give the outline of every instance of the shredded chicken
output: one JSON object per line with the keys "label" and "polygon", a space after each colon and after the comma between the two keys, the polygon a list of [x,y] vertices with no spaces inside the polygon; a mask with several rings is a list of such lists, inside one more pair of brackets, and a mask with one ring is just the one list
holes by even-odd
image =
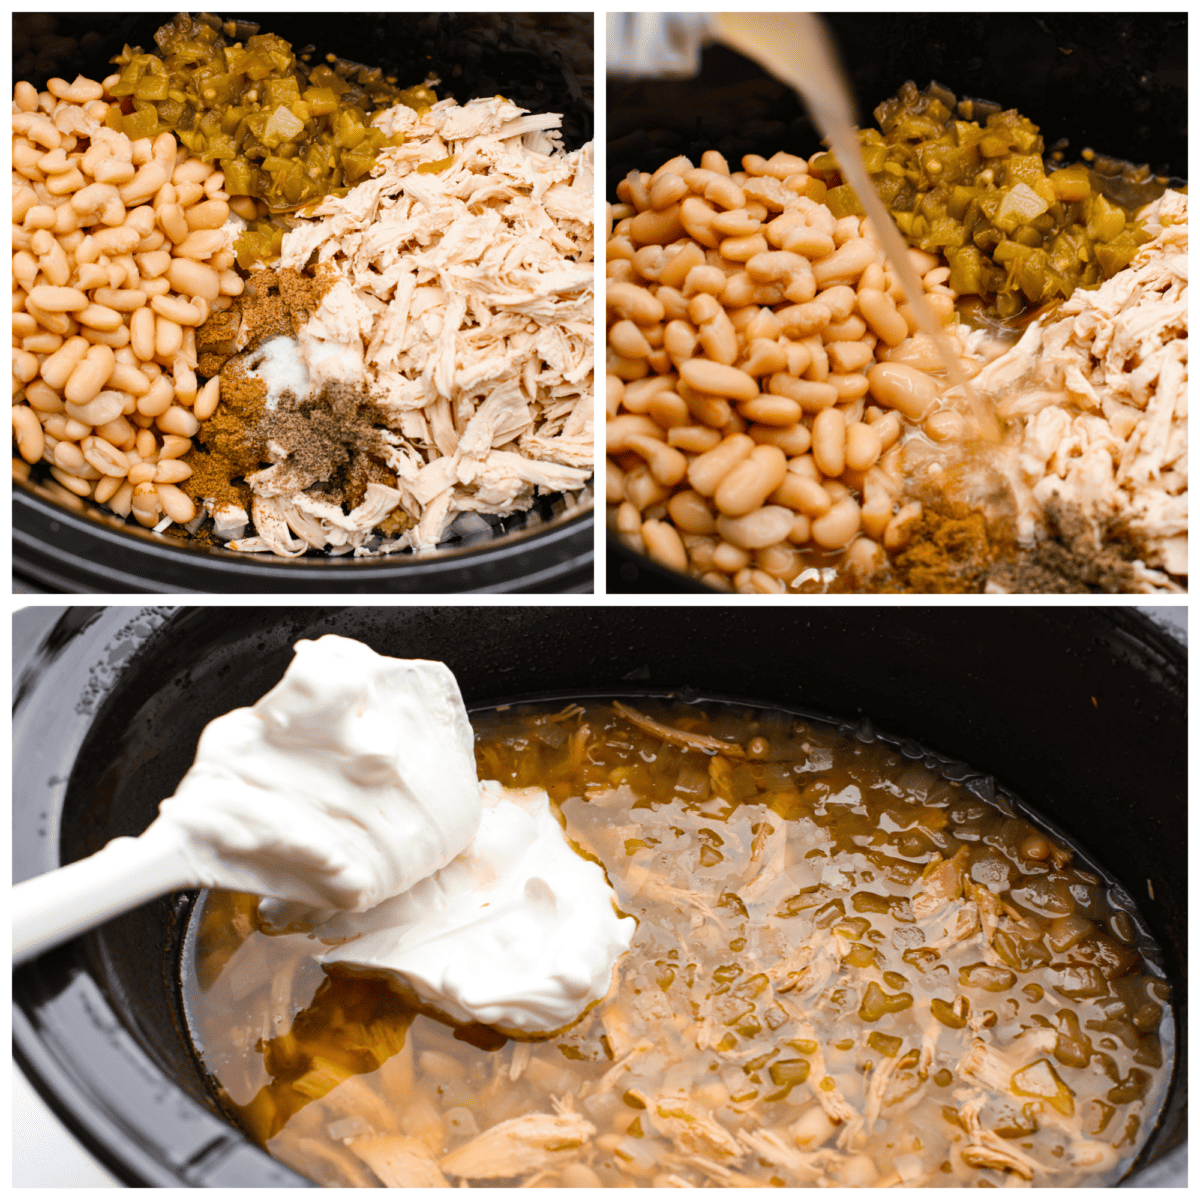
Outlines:
{"label": "shredded chicken", "polygon": [[1188,197],[1169,190],[1139,214],[1139,221],[1153,237],[1129,265],[1095,290],[1079,289],[1046,320],[1033,323],[1016,345],[984,368],[972,386],[995,399],[999,414],[1022,422],[1018,468],[1012,477],[1020,511],[1018,534],[1025,543],[1034,538],[1041,506],[1053,497],[1076,505],[1086,515],[1123,517],[1150,547],[1140,591],[1182,591],[1167,575],[1186,578],[1188,572],[1187,387],[1187,303]]}
{"label": "shredded chicken", "polygon": [[935,923],[941,927],[942,937],[926,942],[930,949],[939,951],[957,943],[967,944],[981,930],[978,908],[972,901],[957,901],[948,913],[941,915]]}
{"label": "shredded chicken", "polygon": [[781,1004],[794,1021],[798,1037],[815,1044],[817,1048],[809,1056],[810,1068],[807,1085],[820,1106],[833,1123],[860,1122],[860,1114],[846,1099],[832,1076],[827,1074],[824,1056],[816,1030],[793,1005],[781,1000]]}
{"label": "shredded chicken", "polygon": [[1013,1074],[1040,1054],[1052,1051],[1057,1043],[1057,1034],[1053,1029],[1035,1028],[1027,1031],[1010,1045],[1006,1051],[1001,1051],[977,1036],[973,1039],[967,1052],[958,1062],[956,1070],[960,1076],[993,1092],[1008,1096]]}
{"label": "shredded chicken", "polygon": [[669,1030],[676,1025],[676,1017],[666,996],[659,987],[649,984],[637,989],[624,989],[608,999],[600,1009],[600,1019],[613,1057],[622,1060],[644,1043],[643,1033],[647,1030]]}
{"label": "shredded chicken", "polygon": [[766,972],[780,994],[795,992],[794,999],[812,998],[840,968],[852,945],[848,940],[831,930],[814,931],[814,939],[794,953],[772,965]]}
{"label": "shredded chicken", "polygon": [[715,1011],[717,999],[709,994],[696,1004],[696,1017],[693,1029],[696,1048],[700,1050],[715,1050],[727,1032],[718,1019]]}
{"label": "shredded chicken", "polygon": [[596,1131],[594,1125],[570,1110],[557,1114],[534,1113],[504,1121],[486,1130],[442,1159],[441,1168],[446,1175],[466,1179],[512,1178],[530,1171],[546,1169],[571,1158]]}
{"label": "shredded chicken", "polygon": [[514,1042],[512,1057],[507,1077],[512,1081],[518,1080],[524,1072],[530,1060],[532,1052],[532,1044],[527,1042]]}
{"label": "shredded chicken", "polygon": [[991,945],[998,930],[1002,909],[999,898],[986,887],[968,880],[965,885],[966,893],[970,898],[978,914],[984,947],[985,960],[989,965],[998,966],[1003,964]]}
{"label": "shredded chicken", "polygon": [[746,756],[744,748],[736,744],[724,742],[719,739],[678,729],[659,722],[620,702],[614,702],[613,707],[623,718],[642,730],[671,744],[704,751],[720,753],[739,758]]}
{"label": "shredded chicken", "polygon": [[650,876],[639,890],[640,893],[653,899],[672,904],[681,910],[691,909],[700,920],[708,919],[719,925],[720,920],[709,902],[698,892],[664,883]]}
{"label": "shredded chicken", "polygon": [[647,1106],[647,1118],[654,1129],[674,1142],[680,1153],[716,1158],[717,1162],[732,1161],[737,1162],[745,1157],[746,1151],[737,1139],[699,1105],[685,1096],[671,1095],[658,1095]]}
{"label": "shredded chicken", "polygon": [[[777,991],[785,993],[794,989],[805,980],[806,973],[817,958],[821,950],[820,944],[810,943],[803,946],[787,957],[778,961],[768,968],[767,974],[775,984]],[[829,976],[830,971],[826,971],[822,977],[822,982]]]}
{"label": "shredded chicken", "polygon": [[593,1090],[593,1094],[600,1093],[610,1089],[615,1086],[624,1074],[631,1069],[636,1061],[654,1050],[654,1044],[647,1040],[642,1040],[631,1047],[604,1075]]}
{"label": "shredded chicken", "polygon": [[934,915],[945,905],[962,896],[964,864],[967,860],[967,847],[962,847],[950,861],[944,861],[938,856],[927,866],[916,886],[911,901],[913,914],[918,921],[922,921]]}
{"label": "shredded chicken", "polygon": [[924,1028],[918,1064],[918,1074],[923,1078],[927,1077],[929,1072],[937,1057],[937,1050],[942,1024],[935,1018],[931,1017]]}
{"label": "shredded chicken", "polygon": [[[387,467],[395,474],[395,487],[379,485],[349,514],[292,488],[267,507],[274,467],[252,480],[255,536],[233,543],[233,548],[294,556],[315,544],[360,555],[435,548],[459,513],[509,513],[530,508],[538,493],[579,493],[593,473],[593,163],[591,146],[564,154],[557,134],[558,114],[533,115],[497,97],[465,104],[445,100],[420,113],[399,104],[374,118],[386,134],[403,133],[405,143],[380,153],[375,175],[342,197],[330,196],[283,238],[280,267],[302,269],[315,257],[336,280],[297,337],[312,383],[361,381],[384,414]],[[416,523],[398,536],[379,543],[375,528],[394,511]],[[425,174],[419,169],[449,159],[451,164]]]}
{"label": "shredded chicken", "polygon": [[356,1138],[350,1142],[350,1149],[366,1163],[386,1187],[450,1187],[435,1158],[423,1140],[396,1135]]}
{"label": "shredded chicken", "polygon": [[698,1170],[714,1182],[724,1187],[736,1187],[755,1188],[769,1186],[754,1178],[724,1165],[698,1155],[685,1156],[684,1162]]}
{"label": "shredded chicken", "polygon": [[991,1168],[1012,1172],[1026,1180],[1032,1180],[1035,1172],[1052,1173],[1052,1169],[1045,1166],[1022,1152],[1016,1147],[993,1132],[982,1127],[979,1114],[987,1099],[983,1093],[977,1092],[959,1109],[959,1115],[972,1143],[960,1150],[962,1159],[968,1166],[978,1168]]}
{"label": "shredded chicken", "polygon": [[599,1015],[609,1047],[615,1060],[624,1060],[639,1042],[632,1014],[625,1007],[625,999],[621,996],[615,996],[604,1002],[599,1011]]}
{"label": "shredded chicken", "polygon": [[382,1098],[359,1076],[349,1076],[343,1080],[323,1098],[323,1103],[329,1112],[346,1116],[361,1116],[368,1122],[373,1131],[379,1134],[397,1132],[399,1128],[398,1115],[388,1103]]}
{"label": "shredded chicken", "polygon": [[855,1130],[850,1126],[839,1136],[839,1146],[850,1145],[857,1147],[873,1133],[875,1123],[881,1114],[886,1093],[900,1061],[897,1057],[883,1057],[873,1070],[867,1088],[865,1110],[859,1129]]}
{"label": "shredded chicken", "polygon": [[840,1156],[830,1150],[807,1153],[800,1151],[781,1134],[771,1129],[754,1130],[738,1130],[737,1138],[750,1152],[795,1176],[800,1182],[815,1182],[824,1178],[828,1164],[839,1160]]}
{"label": "shredded chicken", "polygon": [[738,895],[744,902],[757,903],[766,895],[772,884],[781,877],[787,866],[787,853],[788,833],[787,824],[780,818],[774,822],[764,821],[754,839],[747,871],[748,881],[738,889]]}

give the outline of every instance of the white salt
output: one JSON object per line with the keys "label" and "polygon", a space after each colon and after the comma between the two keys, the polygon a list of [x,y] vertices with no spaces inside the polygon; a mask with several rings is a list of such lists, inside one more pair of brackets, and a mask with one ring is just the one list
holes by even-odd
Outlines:
{"label": "white salt", "polygon": [[294,339],[284,336],[277,336],[259,346],[249,361],[249,366],[254,369],[247,372],[252,377],[262,379],[267,386],[266,408],[274,411],[285,392],[290,392],[299,400],[306,399],[310,389],[309,374]]}

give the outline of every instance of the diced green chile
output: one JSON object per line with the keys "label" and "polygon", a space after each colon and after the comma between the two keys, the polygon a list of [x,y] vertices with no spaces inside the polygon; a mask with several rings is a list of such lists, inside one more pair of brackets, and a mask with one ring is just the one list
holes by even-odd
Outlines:
{"label": "diced green chile", "polygon": [[955,1010],[952,1004],[939,998],[932,998],[931,1003],[931,1011],[933,1016],[942,1024],[952,1029],[963,1029],[966,1025],[966,1012],[969,1012],[969,1004],[965,1006],[964,1015],[959,1015]]}
{"label": "diced green chile", "polygon": [[768,1071],[771,1079],[777,1086],[792,1085],[803,1083],[807,1080],[811,1069],[811,1063],[804,1058],[778,1060],[770,1064]]}
{"label": "diced green chile", "polygon": [[980,962],[959,969],[959,982],[961,986],[981,989],[992,992],[1003,992],[1014,986],[1018,980],[1015,973],[1005,968],[993,966]]}
{"label": "diced green chile", "polygon": [[1043,1100],[1065,1116],[1072,1116],[1074,1112],[1074,1092],[1064,1083],[1048,1060],[1043,1058],[1013,1073],[1010,1083],[1011,1089],[1015,1095],[1032,1097]]}
{"label": "diced green chile", "polygon": [[[982,115],[982,106],[932,85],[920,92],[911,81],[874,111],[881,130],[861,129],[859,140],[869,176],[908,242],[921,250],[945,254],[951,270],[950,285],[961,295],[978,295],[1001,316],[1015,316],[1026,305],[1034,307],[1070,296],[1077,286],[1094,287],[1127,264],[1148,234],[1130,227],[1130,213],[1099,194],[1100,178],[1083,164],[1047,172],[1039,129],[1014,109],[988,112],[984,124],[970,118]],[[842,180],[834,154],[825,153],[812,161],[810,174],[829,188],[825,199],[837,217],[862,212],[857,196]],[[995,255],[998,246],[1031,248],[1054,247],[1054,258]],[[1087,245],[1068,252],[1062,237]]]}
{"label": "diced green chile", "polygon": [[899,1037],[885,1034],[879,1031],[872,1031],[869,1035],[867,1040],[870,1047],[889,1058],[895,1058],[903,1043],[903,1039]]}
{"label": "diced green chile", "polygon": [[[252,34],[243,42],[229,41],[215,17],[180,15],[156,32],[157,53],[146,54],[128,45],[114,60],[121,72],[109,92],[133,107],[132,113],[110,107],[105,123],[135,139],[171,131],[193,155],[220,166],[230,195],[253,195],[267,202],[272,211],[288,210],[345,190],[368,175],[381,148],[402,144],[403,136],[390,137],[369,125],[372,112],[399,103],[417,109],[436,104],[436,95],[424,85],[402,90],[384,80],[381,72],[338,61],[311,66],[294,54],[291,45],[274,34]],[[421,169],[446,169],[450,161]]]}
{"label": "diced green chile", "polygon": [[913,999],[910,993],[889,994],[883,991],[875,981],[868,984],[858,1011],[859,1019],[871,1024],[887,1014],[900,1012],[912,1006]]}

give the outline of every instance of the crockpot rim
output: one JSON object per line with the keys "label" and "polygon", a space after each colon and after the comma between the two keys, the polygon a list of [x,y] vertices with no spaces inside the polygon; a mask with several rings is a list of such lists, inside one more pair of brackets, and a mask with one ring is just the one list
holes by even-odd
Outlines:
{"label": "crockpot rim", "polygon": [[[176,1186],[187,1182],[182,1169],[174,1174],[162,1162],[147,1156],[125,1130],[106,1120],[41,1041],[26,1010],[14,1011],[13,1042],[14,1060],[45,1102],[89,1152],[129,1186],[145,1185],[148,1175],[162,1181],[151,1186]],[[1180,640],[1134,608],[1121,605],[1122,613],[1108,613],[1105,606],[1092,606],[1102,618],[1118,623],[1132,619],[1139,632],[1147,635],[1161,657],[1163,650],[1186,675],[1187,647]],[[1136,1158],[1130,1168],[1137,1178],[1127,1175],[1114,1186],[1178,1186],[1170,1181],[1185,1170],[1187,1147],[1186,1139],[1151,1163],[1138,1168]],[[246,1146],[274,1170],[293,1177],[299,1187],[313,1184],[262,1151],[236,1127],[222,1121],[222,1132],[228,1135],[209,1144],[197,1158],[221,1158],[231,1150]],[[122,615],[126,621],[131,614],[150,611],[133,607],[114,606],[89,610],[96,615]],[[1177,1054],[1170,1087],[1186,1083],[1177,1076],[1187,1063]],[[167,1076],[166,1083],[189,1104],[197,1104]],[[50,630],[56,629],[63,617],[78,610],[64,605]],[[103,703],[102,697],[87,722],[89,729]],[[106,1131],[119,1147],[119,1154],[102,1137]],[[630,680],[630,691],[640,691],[637,680]],[[158,636],[157,627],[141,641]],[[189,909],[198,893],[189,892]],[[77,632],[89,628],[93,622],[87,621]],[[1186,1021],[1186,1007],[1179,1014]]]}
{"label": "crockpot rim", "polygon": [[[524,540],[532,540],[543,533],[594,518],[594,504],[564,511],[535,529],[518,529],[487,541],[440,549],[417,556],[403,552],[366,558],[327,555],[316,557],[303,556],[293,559],[232,551],[221,545],[201,547],[203,558],[231,566],[259,566],[279,572],[297,572],[304,568],[327,574],[350,565],[356,571],[375,566],[430,567],[462,560],[494,549],[512,551]],[[158,557],[184,556],[189,559],[196,557],[196,547],[182,539],[150,535],[145,530],[114,524],[102,515],[94,517],[58,506],[20,481],[12,497],[36,511],[47,520],[70,526],[80,536],[92,535],[109,544],[129,547],[131,534],[135,544]]]}
{"label": "crockpot rim", "polygon": [[[522,587],[550,584],[566,572],[594,569],[595,504],[560,513],[537,528],[512,532],[493,539],[416,556],[405,553],[367,558],[305,555],[295,559],[280,559],[270,555],[239,555],[219,547],[201,550],[181,541],[138,536],[138,532],[112,526],[103,518],[62,508],[21,484],[13,488],[13,567],[18,572],[54,580],[54,573],[35,566],[40,558],[55,558],[54,544],[22,527],[22,514],[44,526],[61,526],[82,545],[70,552],[71,560],[83,558],[84,549],[101,556],[107,548],[121,555],[146,559],[137,564],[138,574],[115,567],[106,567],[128,591],[184,591],[181,587],[163,586],[162,572],[196,570],[214,574],[213,584],[226,583],[228,595],[243,590],[285,592],[300,585],[314,588],[340,584],[412,585],[409,591],[441,590],[441,574],[491,568],[501,581]],[[512,574],[523,563],[530,574]],[[537,560],[548,555],[559,556],[547,564]]]}
{"label": "crockpot rim", "polygon": [[[146,1152],[122,1127],[107,1119],[51,1054],[42,1045],[25,1010],[14,1004],[12,1038],[13,1060],[22,1075],[61,1124],[92,1158],[127,1187],[168,1187],[189,1186],[180,1174],[170,1170],[155,1156]],[[277,1167],[294,1175],[298,1186],[313,1186],[310,1182],[276,1160],[270,1160]],[[232,1143],[244,1139],[245,1135],[231,1125]]]}

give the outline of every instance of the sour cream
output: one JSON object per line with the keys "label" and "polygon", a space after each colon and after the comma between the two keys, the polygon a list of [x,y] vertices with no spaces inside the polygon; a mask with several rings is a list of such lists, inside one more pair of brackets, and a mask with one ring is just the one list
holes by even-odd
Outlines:
{"label": "sour cream", "polygon": [[399,976],[421,999],[460,1021],[475,1021],[521,1032],[549,1032],[568,1025],[609,990],[616,962],[630,945],[636,922],[619,915],[603,870],[571,849],[543,790],[510,791],[477,780],[472,729],[454,676],[443,663],[385,657],[352,639],[332,635],[296,643],[295,657],[280,683],[252,707],[235,710],[211,722],[201,735],[195,762],[146,835],[182,843],[199,883],[262,895],[260,915],[275,928],[303,926],[334,946],[321,960]]}
{"label": "sour cream", "polygon": [[345,914],[315,931],[322,940],[352,938],[322,956],[322,963],[391,971],[403,976],[418,996],[455,1018],[528,1033],[553,1031],[567,1025],[608,992],[616,962],[629,946],[637,924],[632,917],[620,917],[602,867],[579,856],[570,846],[542,789],[509,790],[487,781],[481,825],[470,847],[448,866],[405,893],[365,914]]}
{"label": "sour cream", "polygon": [[299,643],[283,680],[252,707],[237,709],[209,723],[199,741],[195,762],[146,835],[181,831],[199,881],[208,886],[232,887],[318,909],[363,912],[406,890],[443,867],[469,845],[479,825],[482,806],[474,762],[473,734],[454,674],[443,663],[383,657],[355,640],[331,635]]}

